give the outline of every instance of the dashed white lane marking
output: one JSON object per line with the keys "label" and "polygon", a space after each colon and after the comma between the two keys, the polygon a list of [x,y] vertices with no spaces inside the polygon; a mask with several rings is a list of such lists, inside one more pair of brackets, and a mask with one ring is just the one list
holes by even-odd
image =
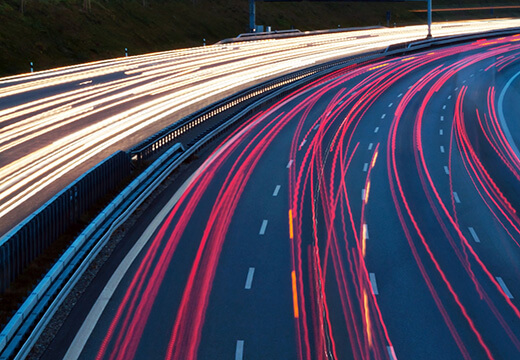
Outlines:
{"label": "dashed white lane marking", "polygon": [[367,163],[365,163],[363,169],[364,172],[367,172],[369,164]]}
{"label": "dashed white lane marking", "polygon": [[470,77],[474,77],[474,74],[471,74]]}
{"label": "dashed white lane marking", "polygon": [[368,150],[372,150],[373,146],[373,143],[370,143],[368,147]]}
{"label": "dashed white lane marking", "polygon": [[468,80],[463,80],[463,83],[466,83],[467,81]]}
{"label": "dashed white lane marking", "polygon": [[314,128],[314,130],[317,130],[319,128],[320,124],[318,123]]}
{"label": "dashed white lane marking", "polygon": [[461,203],[460,199],[457,193],[458,192],[453,192],[453,195],[456,203]]}
{"label": "dashed white lane marking", "polygon": [[444,116],[440,116],[440,121],[444,121]]}
{"label": "dashed white lane marking", "polygon": [[300,147],[301,149],[305,144],[307,140],[305,139],[301,142]]}
{"label": "dashed white lane marking", "polygon": [[273,194],[271,195],[274,197],[278,196],[278,194],[280,190],[281,186],[279,185],[277,185],[274,190]]}
{"label": "dashed white lane marking", "polygon": [[388,106],[389,108],[393,106],[393,103],[390,103]]}
{"label": "dashed white lane marking", "polygon": [[365,194],[366,190],[364,189],[362,189],[361,196],[362,201],[365,201]]}
{"label": "dashed white lane marking", "polygon": [[441,153],[445,153],[445,149],[444,146],[441,145],[440,148]]}
{"label": "dashed white lane marking", "polygon": [[86,81],[79,83],[80,86],[85,85],[92,83],[92,80],[87,80],[89,81]]}
{"label": "dashed white lane marking", "polygon": [[496,277],[497,282],[498,282],[506,296],[508,296],[508,298],[512,299],[514,298],[512,294],[509,290],[505,283],[501,277]]}
{"label": "dashed white lane marking", "polygon": [[452,97],[452,95],[449,95],[448,98],[449,101]]}
{"label": "dashed white lane marking", "polygon": [[482,68],[478,71],[483,72],[484,70],[484,68]]}
{"label": "dashed white lane marking", "polygon": [[403,93],[400,93],[398,96],[398,98],[401,98],[403,95]]}
{"label": "dashed white lane marking", "polygon": [[449,176],[449,170],[448,166],[444,166],[444,170],[447,176],[448,174]]}
{"label": "dashed white lane marking", "polygon": [[473,227],[468,227],[469,230],[473,238],[476,243],[480,243],[480,240]]}
{"label": "dashed white lane marking", "polygon": [[251,289],[253,278],[255,270],[255,268],[250,266],[248,272],[245,285],[245,289]]}
{"label": "dashed white lane marking", "polygon": [[293,162],[293,160],[290,160],[287,165],[287,169],[288,169],[292,166]]}
{"label": "dashed white lane marking", "polygon": [[244,340],[238,340],[236,345],[235,360],[242,360],[243,358]]}
{"label": "dashed white lane marking", "polygon": [[398,360],[393,346],[387,346],[387,350],[389,355],[390,360]]}
{"label": "dashed white lane marking", "polygon": [[264,219],[261,226],[259,233],[259,235],[264,235],[265,233],[268,222],[269,221]]}
{"label": "dashed white lane marking", "polygon": [[374,129],[374,133],[377,133],[379,131],[379,127],[377,127]]}
{"label": "dashed white lane marking", "polygon": [[446,109],[446,105],[443,105],[443,108],[441,109],[445,110]]}
{"label": "dashed white lane marking", "polygon": [[453,90],[456,91],[460,88],[457,87]]}
{"label": "dashed white lane marking", "polygon": [[367,224],[364,224],[363,227],[363,235],[365,239],[369,239],[369,234]]}
{"label": "dashed white lane marking", "polygon": [[386,116],[386,114],[382,114],[381,119],[384,119]]}
{"label": "dashed white lane marking", "polygon": [[411,85],[407,88],[410,89],[411,89],[413,85]]}
{"label": "dashed white lane marking", "polygon": [[439,135],[443,135],[443,129],[440,129],[439,131]]}
{"label": "dashed white lane marking", "polygon": [[372,289],[372,293],[375,295],[377,295],[379,294],[376,280],[375,273],[369,273],[370,280]]}

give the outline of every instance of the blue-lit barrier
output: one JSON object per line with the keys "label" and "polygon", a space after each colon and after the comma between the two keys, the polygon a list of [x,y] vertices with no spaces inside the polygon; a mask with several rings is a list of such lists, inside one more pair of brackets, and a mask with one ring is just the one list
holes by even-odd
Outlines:
{"label": "blue-lit barrier", "polygon": [[82,215],[94,204],[121,183],[121,181],[129,175],[131,170],[131,162],[127,153],[118,151],[84,174],[48,201],[30,216],[0,239],[0,293],[4,292],[10,284],[25,268],[30,263],[41,254],[73,224],[77,223]]}

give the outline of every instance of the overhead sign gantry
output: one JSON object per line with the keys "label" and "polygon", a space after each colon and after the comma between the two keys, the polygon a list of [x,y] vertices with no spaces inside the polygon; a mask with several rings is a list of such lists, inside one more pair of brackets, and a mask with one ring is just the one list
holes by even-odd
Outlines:
{"label": "overhead sign gantry", "polygon": [[249,24],[250,32],[256,31],[256,8],[255,4],[257,1],[270,2],[300,2],[304,1],[319,2],[329,1],[342,2],[388,2],[423,1],[427,1],[427,15],[428,31],[427,38],[431,38],[432,10],[432,0],[375,0],[249,0]]}

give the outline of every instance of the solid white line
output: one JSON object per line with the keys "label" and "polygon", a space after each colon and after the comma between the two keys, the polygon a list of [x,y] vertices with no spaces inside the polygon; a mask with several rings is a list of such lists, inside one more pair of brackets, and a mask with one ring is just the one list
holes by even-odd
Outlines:
{"label": "solid white line", "polygon": [[509,290],[505,283],[501,277],[496,277],[497,282],[499,283],[502,289],[506,296],[507,296],[511,299],[513,299],[514,298],[512,294]]}
{"label": "solid white line", "polygon": [[448,174],[449,176],[449,170],[448,166],[444,166],[444,170],[447,176]]}
{"label": "solid white line", "polygon": [[272,196],[275,197],[277,196],[281,187],[280,185],[277,185],[275,188],[273,193]]}
{"label": "solid white line", "polygon": [[307,140],[305,138],[300,145],[300,148],[304,146]]}
{"label": "solid white line", "polygon": [[393,106],[393,103],[390,103],[388,106],[389,108]]}
{"label": "solid white line", "polygon": [[498,116],[500,120],[501,126],[508,142],[518,158],[520,158],[520,152],[511,134],[504,115],[503,108],[503,103],[505,95],[507,91],[515,79],[520,75],[520,70],[512,77],[509,80],[503,88],[500,94],[498,101]]}
{"label": "solid white line", "polygon": [[453,192],[453,195],[456,203],[461,203],[460,199],[457,193],[458,192]]}
{"label": "solid white line", "polygon": [[369,164],[367,163],[365,163],[363,169],[364,172],[367,172]]}
{"label": "solid white line", "polygon": [[439,131],[439,135],[443,135],[443,129],[440,129]]}
{"label": "solid white line", "polygon": [[253,278],[255,270],[255,268],[250,266],[248,272],[245,285],[245,289],[251,289]]}
{"label": "solid white line", "polygon": [[244,340],[238,340],[236,345],[235,360],[242,360],[243,358]]}
{"label": "solid white line", "polygon": [[63,359],[77,359],[81,354],[86,343],[99,320],[105,308],[112,297],[120,282],[136,258],[152,237],[154,233],[171,211],[182,195],[199,173],[196,172],[184,183],[164,207],[155,217],[145,230],[117,268],[111,277],[91,309],[71,344]]}
{"label": "solid white line", "polygon": [[364,189],[362,189],[361,196],[362,201],[366,200],[365,199],[365,194],[366,190]]}
{"label": "solid white line", "polygon": [[390,360],[398,360],[394,350],[393,346],[387,346],[388,353],[390,358]]}
{"label": "solid white line", "polygon": [[452,97],[450,94],[448,97],[448,99],[449,101]]}
{"label": "solid white line", "polygon": [[377,295],[379,294],[376,280],[375,273],[369,273],[370,280],[372,289],[372,293],[375,295]]}
{"label": "solid white line", "polygon": [[268,222],[268,220],[263,220],[259,233],[259,235],[264,235],[265,233]]}
{"label": "solid white line", "polygon": [[440,116],[440,121],[444,121],[444,116]]}
{"label": "solid white line", "polygon": [[440,149],[441,153],[445,153],[445,149],[444,146],[440,146]]}
{"label": "solid white line", "polygon": [[473,238],[476,243],[480,243],[480,240],[473,227],[470,227],[468,228]]}
{"label": "solid white line", "polygon": [[293,160],[290,160],[287,165],[287,169],[288,169],[292,166],[293,162]]}
{"label": "solid white line", "polygon": [[386,116],[386,114],[382,114],[381,119],[384,119]]}
{"label": "solid white line", "polygon": [[372,150],[373,146],[373,143],[370,143],[368,147],[368,150]]}
{"label": "solid white line", "polygon": [[377,133],[379,131],[379,127],[376,127],[374,131],[374,133]]}
{"label": "solid white line", "polygon": [[443,110],[445,110],[446,109],[446,105],[443,105]]}

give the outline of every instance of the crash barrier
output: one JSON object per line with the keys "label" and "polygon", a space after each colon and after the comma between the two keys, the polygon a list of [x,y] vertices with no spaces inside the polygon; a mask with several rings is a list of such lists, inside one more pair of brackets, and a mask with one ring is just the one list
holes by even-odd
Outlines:
{"label": "crash barrier", "polygon": [[122,180],[130,174],[131,164],[128,154],[118,151],[84,174],[44,204],[30,216],[0,239],[0,293],[4,293],[11,283],[25,268],[29,264],[46,250],[52,243],[66,232],[70,225],[78,222],[83,214],[100,199],[120,184]]}
{"label": "crash barrier", "polygon": [[[39,283],[9,322],[0,334],[0,360],[11,359],[17,351],[16,358],[25,358],[32,346],[28,346],[30,342],[17,352],[18,348],[29,332],[37,338],[83,273],[95,258],[113,232],[129,217],[142,202],[140,198],[146,198],[150,193],[153,184],[158,184],[163,181],[165,176],[161,177],[162,174],[168,174],[168,166],[183,153],[184,149],[181,144],[176,144],[136,178],[84,229]],[[40,317],[45,310],[47,316]],[[39,320],[38,324],[35,328],[34,324]]]}

